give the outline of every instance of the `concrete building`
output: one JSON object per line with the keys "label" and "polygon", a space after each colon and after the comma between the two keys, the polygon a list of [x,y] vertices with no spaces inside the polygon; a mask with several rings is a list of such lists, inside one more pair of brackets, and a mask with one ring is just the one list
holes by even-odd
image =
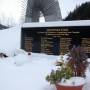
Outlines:
{"label": "concrete building", "polygon": [[58,0],[28,0],[27,3],[26,15],[25,22],[38,22],[39,20],[39,18],[42,14],[44,17],[46,22],[47,21],[60,21],[62,19],[61,14],[61,13]]}

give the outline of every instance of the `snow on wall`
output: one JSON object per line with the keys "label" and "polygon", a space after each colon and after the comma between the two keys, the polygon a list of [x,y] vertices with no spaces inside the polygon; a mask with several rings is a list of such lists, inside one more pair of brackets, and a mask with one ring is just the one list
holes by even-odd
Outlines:
{"label": "snow on wall", "polygon": [[61,27],[65,26],[63,27],[70,26],[90,26],[90,20],[76,20],[72,21],[60,21],[52,22],[38,23],[34,22],[36,23],[25,23],[21,26],[24,28],[37,27]]}
{"label": "snow on wall", "polygon": [[11,52],[12,51],[18,48],[20,48],[20,44],[21,32],[20,34],[21,30],[21,27],[19,26],[15,27],[13,27],[8,29],[2,30],[0,30],[0,52],[4,52],[7,53],[7,51],[9,55]]}

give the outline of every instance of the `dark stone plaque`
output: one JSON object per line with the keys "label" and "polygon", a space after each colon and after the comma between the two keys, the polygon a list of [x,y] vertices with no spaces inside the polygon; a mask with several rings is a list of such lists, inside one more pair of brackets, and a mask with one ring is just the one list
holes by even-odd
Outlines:
{"label": "dark stone plaque", "polygon": [[76,46],[80,45],[84,47],[85,48],[85,52],[90,56],[90,26],[68,26],[64,27],[32,27],[32,28],[23,27],[21,31],[22,35],[21,33],[21,48],[27,51],[32,52],[41,53],[45,53],[55,55],[59,55],[61,53],[68,53],[70,46],[74,45],[78,45]]}

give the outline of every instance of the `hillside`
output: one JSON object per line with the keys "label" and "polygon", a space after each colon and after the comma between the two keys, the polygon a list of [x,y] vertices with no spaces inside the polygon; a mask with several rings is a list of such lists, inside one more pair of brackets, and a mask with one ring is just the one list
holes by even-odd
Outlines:
{"label": "hillside", "polygon": [[75,11],[69,13],[67,17],[66,16],[65,20],[89,20],[90,18],[90,2],[85,2],[87,3],[83,3],[82,5],[75,7],[77,8],[73,10]]}
{"label": "hillside", "polygon": [[8,27],[1,24],[0,25],[0,29],[7,29]]}

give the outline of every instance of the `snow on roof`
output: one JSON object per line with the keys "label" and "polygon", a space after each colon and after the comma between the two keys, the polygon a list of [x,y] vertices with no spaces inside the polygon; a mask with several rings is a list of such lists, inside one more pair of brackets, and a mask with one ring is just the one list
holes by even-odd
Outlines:
{"label": "snow on roof", "polygon": [[62,27],[75,26],[90,26],[90,20],[77,20],[73,21],[60,21],[54,22],[50,22],[38,23],[40,22],[36,23],[38,22],[28,23],[24,23],[22,26],[22,28],[28,28],[32,27],[30,28],[41,27]]}

